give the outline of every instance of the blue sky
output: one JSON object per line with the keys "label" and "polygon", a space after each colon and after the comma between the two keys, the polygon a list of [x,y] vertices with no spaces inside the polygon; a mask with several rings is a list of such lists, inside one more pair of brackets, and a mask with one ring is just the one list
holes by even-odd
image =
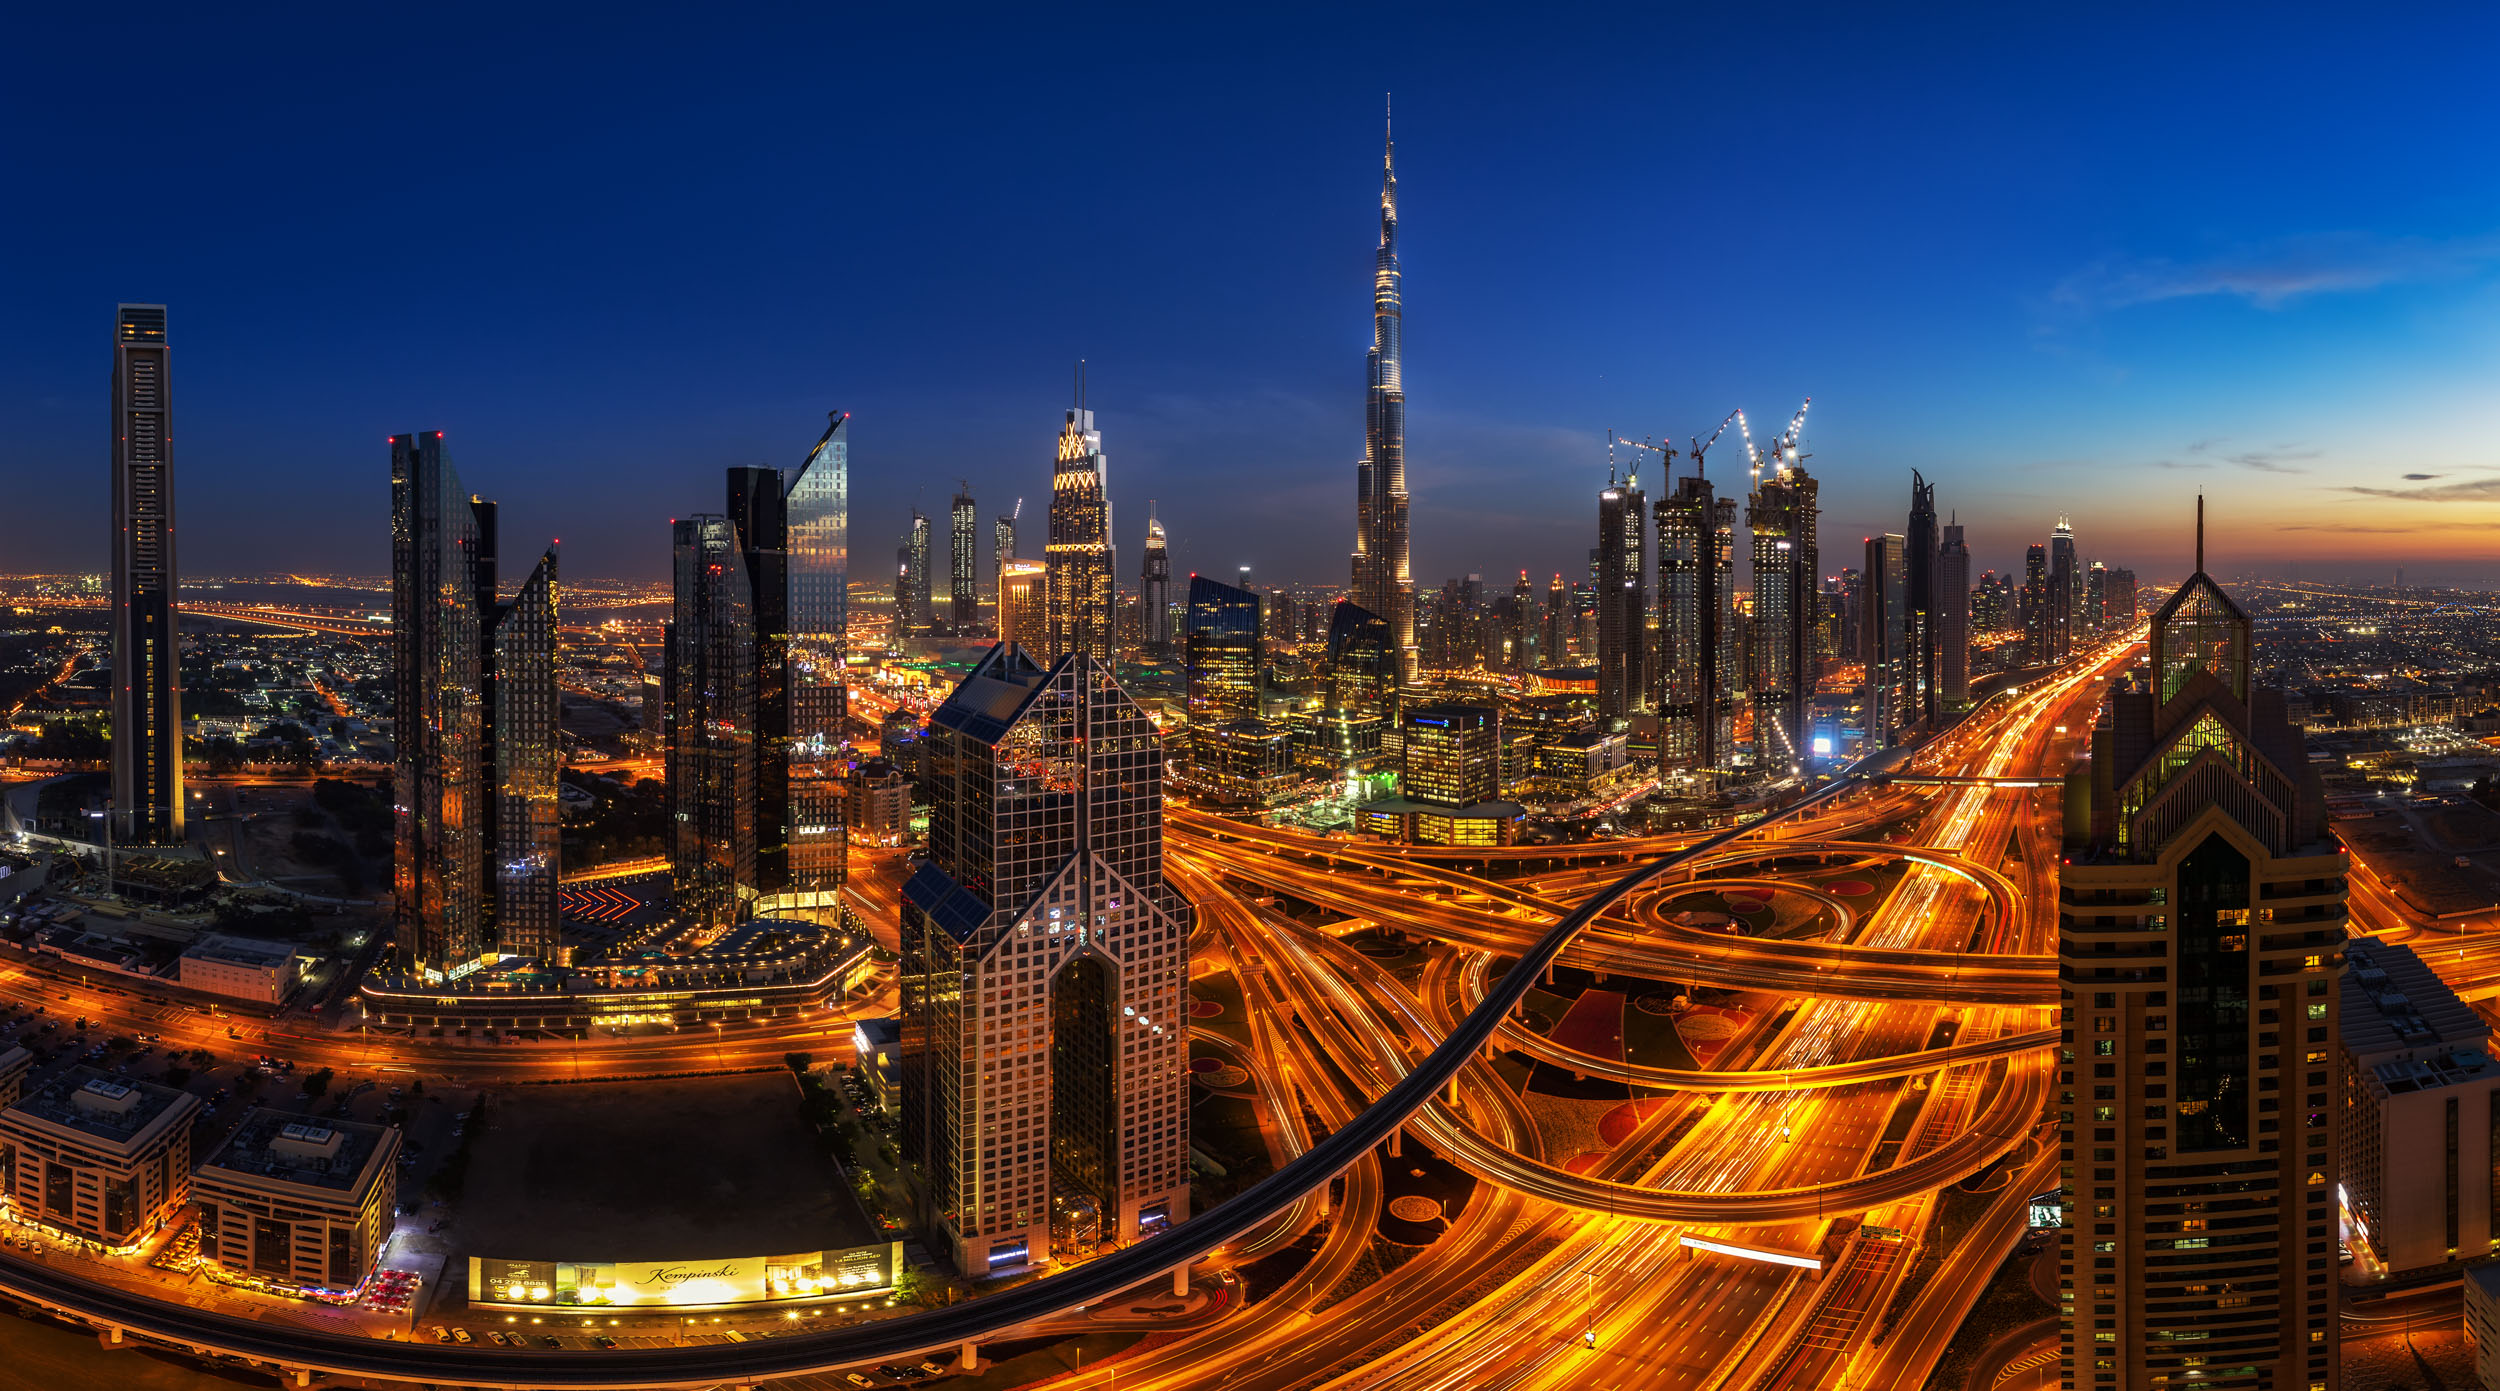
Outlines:
{"label": "blue sky", "polygon": [[106,551],[105,386],[111,306],[127,298],[171,305],[183,562],[191,572],[387,568],[387,434],[442,428],[472,489],[503,501],[511,545],[561,535],[572,574],[659,575],[669,517],[717,507],[725,465],[796,462],[833,407],[854,413],[854,551],[880,569],[913,503],[937,514],[964,477],[988,512],[1041,507],[1072,360],[1087,358],[1129,570],[1152,497],[1183,567],[1342,582],[1360,432],[1383,91],[1397,93],[1417,580],[1583,567],[1609,430],[1684,438],[1738,405],[1771,429],[1812,394],[1806,445],[1825,488],[1825,568],[1900,519],[1917,466],[1971,530],[1978,566],[2007,566],[2069,511],[2086,554],[2154,576],[2180,570],[2192,494],[2211,494],[2216,568],[2500,581],[2490,527],[2500,516],[2500,199],[2487,68],[2500,18],[2467,9],[2355,21],[2342,11],[1882,12],[1402,8],[945,10],[937,22],[800,7],[737,16],[619,7],[222,13],[166,8],[152,25],[48,15],[20,24],[0,69],[9,211],[0,231],[0,570],[96,567]]}

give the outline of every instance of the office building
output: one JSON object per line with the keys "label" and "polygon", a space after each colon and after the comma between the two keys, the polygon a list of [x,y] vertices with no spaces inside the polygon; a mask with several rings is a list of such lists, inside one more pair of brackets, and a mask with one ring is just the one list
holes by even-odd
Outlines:
{"label": "office building", "polygon": [[1107,667],[1115,656],[1114,611],[1115,556],[1111,505],[1107,489],[1107,463],[1093,413],[1080,405],[1068,408],[1058,442],[1046,553],[1046,640],[1039,652],[1052,659],[1071,652],[1086,654]]}
{"label": "office building", "polygon": [[1153,656],[1167,656],[1173,648],[1174,618],[1172,611],[1170,558],[1165,532],[1155,514],[1155,504],[1150,500],[1139,592],[1142,646]]}
{"label": "office building", "polygon": [[1046,618],[1047,568],[1043,563],[1010,559],[999,569],[997,635],[999,642],[1016,644],[1038,651],[1048,645],[1048,630]]}
{"label": "office building", "polygon": [[1569,651],[1570,606],[1567,588],[1560,572],[1556,572],[1549,583],[1542,616],[1541,645],[1537,654],[1538,665],[1548,668],[1557,668],[1568,665]]}
{"label": "office building", "polygon": [[1017,548],[1017,528],[1023,499],[1018,499],[1013,512],[995,517],[993,525],[994,577],[1003,577],[1008,564],[1019,559]]}
{"label": "office building", "polygon": [[9,1157],[7,1180],[17,1215],[119,1251],[137,1246],[179,1214],[189,1197],[192,1121],[201,1104],[188,1092],[143,1081],[116,1079],[93,1067],[78,1065],[56,1075],[0,1112],[0,1151]]}
{"label": "office building", "polygon": [[757,890],[757,646],[750,586],[736,529],[725,516],[700,515],[673,521],[674,606],[668,641],[672,720],[667,775],[672,813],[670,853],[671,885],[678,916],[691,922],[722,928],[750,917]]}
{"label": "office building", "polygon": [[1194,574],[1190,577],[1184,647],[1187,703],[1192,725],[1258,715],[1262,667],[1263,597],[1252,591]]}
{"label": "office building", "polygon": [[980,629],[977,544],[977,507],[969,491],[968,481],[962,481],[950,505],[950,603],[948,619],[950,631],[958,637],[970,637]]}
{"label": "office building", "polygon": [[909,840],[914,788],[911,779],[895,764],[881,757],[862,762],[847,778],[848,804],[844,823],[850,835],[863,845],[894,846]]}
{"label": "office building", "polygon": [[1637,483],[1637,471],[1619,483],[1611,476],[1599,495],[1599,538],[1596,583],[1598,609],[1597,702],[1600,719],[1620,722],[1648,709],[1651,703],[1648,624],[1646,495]]}
{"label": "office building", "polygon": [[1912,503],[1903,540],[1905,587],[1905,653],[1908,663],[1903,722],[1934,729],[1937,717],[1938,654],[1935,615],[1937,604],[1935,570],[1939,541],[1934,489],[1914,468]]}
{"label": "office building", "polygon": [[1763,763],[1774,770],[1802,767],[1809,761],[1812,700],[1820,671],[1818,635],[1822,616],[1819,594],[1819,484],[1796,463],[1794,445],[1786,445],[1771,477],[1756,482],[1746,510],[1752,548],[1753,604],[1751,678],[1756,744]]}
{"label": "office building", "polygon": [[2122,631],[2133,626],[2138,616],[2137,583],[2133,571],[2125,568],[2111,568],[2104,579],[2104,617],[2106,626],[2115,631]]}
{"label": "office building", "polygon": [[1394,635],[1386,619],[1349,600],[1340,600],[1331,610],[1326,642],[1327,706],[1332,709],[1377,716],[1387,716],[1397,704],[1398,674]]}
{"label": "office building", "polygon": [[1503,733],[1500,712],[1493,706],[1454,704],[1412,705],[1400,715],[1400,794],[1363,805],[1358,821],[1366,832],[1415,844],[1493,846],[1512,844],[1525,808],[1503,799]]}
{"label": "office building", "polygon": [[791,705],[789,677],[790,617],[788,563],[789,521],[782,473],[769,467],[733,467],[727,471],[725,517],[740,549],[740,568],[747,583],[746,606],[753,656],[753,805],[754,867],[751,885],[757,898],[779,895],[789,882]]}
{"label": "office building", "polygon": [[255,1107],[192,1176],[200,1256],[239,1278],[261,1281],[289,1290],[344,1294],[358,1289],[374,1267],[392,1230],[400,1136],[397,1127],[331,1119],[316,1121],[290,1113]]}
{"label": "office building", "polygon": [[786,483],[788,640],[786,656],[787,726],[780,731],[787,760],[787,878],[766,900],[766,908],[823,919],[843,912],[841,893],[847,881],[847,841],[843,821],[847,707],[846,658],[848,650],[847,413],[831,412],[828,427]]}
{"label": "office building", "polygon": [[117,308],[112,386],[111,691],[112,836],[124,844],[181,844],[184,834],[181,692],[168,334],[165,305],[123,304]]}
{"label": "office building", "polygon": [[2107,569],[2100,561],[2092,560],[2085,566],[2084,593],[2079,631],[2096,634],[2104,629],[2106,622],[2106,591]]}
{"label": "office building", "polygon": [[2049,549],[2047,580],[2047,648],[2051,661],[2062,661],[2072,653],[2074,637],[2081,616],[2083,596],[2074,536],[2069,518],[2061,514],[2052,533]]}
{"label": "office building", "polygon": [[1893,747],[1916,719],[1913,636],[1909,606],[1905,537],[1889,533],[1866,539],[1861,630],[1864,653],[1864,698],[1862,702],[1865,747],[1870,751]]}
{"label": "office building", "polygon": [[2027,547],[2024,584],[2020,598],[2021,619],[2025,636],[2025,661],[2033,667],[2050,665],[2059,659],[2055,649],[2056,628],[2052,621],[2046,547],[2037,544]]}
{"label": "office building", "polygon": [[2339,1002],[2342,1116],[2336,1129],[2344,1203],[2357,1235],[2391,1274],[2402,1274],[2500,1255],[2500,1150],[2495,1149],[2500,1064],[2493,1061],[2489,1026],[2408,947],[2363,939],[2348,946]]}
{"label": "office building", "polygon": [[1352,558],[1351,601],[1388,623],[1401,688],[1414,685],[1419,673],[1415,596],[1409,557],[1409,497],[1405,466],[1404,397],[1402,379],[1402,276],[1396,252],[1397,202],[1393,140],[1385,144],[1373,305],[1375,341],[1367,356],[1366,440],[1363,459],[1358,467],[1356,537]]}
{"label": "office building", "polygon": [[182,988],[272,1006],[281,1004],[297,982],[297,957],[292,944],[212,934],[197,940],[183,951],[177,962],[177,978]]}
{"label": "office building", "polygon": [[1162,877],[1162,746],[1151,720],[1114,682],[1106,663],[1084,651],[1067,652],[1046,671],[1015,646],[993,647],[931,719],[928,859],[904,885],[901,930],[903,1158],[924,1233],[972,1277],[1021,1269],[1050,1258],[1053,1200],[1090,1203],[1105,1235],[1127,1243],[1187,1219],[1190,1179],[1188,1050],[1190,906]]}
{"label": "office building", "polygon": [[902,565],[902,602],[908,611],[904,621],[905,637],[923,637],[932,632],[935,625],[932,591],[932,523],[928,516],[914,508],[900,554]]}
{"label": "office building", "polygon": [[1661,769],[1682,774],[1685,787],[1706,794],[1732,763],[1736,693],[1740,690],[1743,648],[1734,615],[1734,499],[1717,499],[1706,477],[1675,479],[1674,490],[1655,504],[1659,577],[1658,756]]}
{"label": "office building", "polygon": [[428,982],[456,977],[498,952],[552,960],[558,940],[561,738],[555,664],[558,591],[556,552],[545,551],[509,601],[498,599],[497,510],[462,487],[438,431],[392,437],[395,811],[394,903],[398,965]]}
{"label": "office building", "polygon": [[1936,670],[1936,705],[1943,711],[1957,710],[1968,703],[1973,601],[1969,570],[1970,554],[1958,519],[1943,526],[1934,574]]}
{"label": "office building", "polygon": [[2322,787],[2278,691],[2251,688],[2251,621],[2203,569],[2200,520],[2197,570],[2154,619],[2144,675],[2107,695],[2088,760],[2070,775],[2059,893],[2064,1042],[2058,1082],[2067,1220],[2062,1232],[2065,1384],[2073,1388],[2330,1387],[2337,1381],[2338,973],[2343,964],[2347,859],[2327,824]]}

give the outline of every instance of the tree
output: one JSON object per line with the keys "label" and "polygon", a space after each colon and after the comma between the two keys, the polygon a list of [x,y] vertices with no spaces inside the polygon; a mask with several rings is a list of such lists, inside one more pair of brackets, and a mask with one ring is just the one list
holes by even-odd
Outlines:
{"label": "tree", "polygon": [[307,1076],[302,1083],[302,1090],[311,1098],[319,1098],[326,1092],[334,1076],[333,1070],[325,1067]]}
{"label": "tree", "polygon": [[806,1052],[795,1051],[785,1053],[783,1060],[786,1066],[795,1074],[805,1076],[812,1064],[812,1054]]}

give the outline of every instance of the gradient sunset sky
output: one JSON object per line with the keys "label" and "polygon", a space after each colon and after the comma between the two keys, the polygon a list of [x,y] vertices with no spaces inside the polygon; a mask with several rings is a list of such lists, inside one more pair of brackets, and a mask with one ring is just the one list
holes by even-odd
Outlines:
{"label": "gradient sunset sky", "polygon": [[22,16],[0,75],[9,214],[0,223],[0,570],[98,568],[107,553],[106,384],[114,303],[161,300],[171,309],[182,566],[189,572],[387,569],[389,433],[442,428],[470,487],[503,502],[509,547],[561,535],[572,575],[659,576],[670,516],[718,509],[724,465],[798,462],[832,408],[853,412],[854,566],[882,572],[912,504],[941,515],[960,476],[992,515],[1026,498],[1026,554],[1038,555],[1054,436],[1079,356],[1106,441],[1126,584],[1152,498],[1183,568],[1342,584],[1359,455],[1384,91],[1396,93],[1416,577],[1584,574],[1609,431],[1686,438],[1741,405],[1767,435],[1809,394],[1808,465],[1825,482],[1824,568],[1852,563],[1865,533],[1900,527],[1915,466],[1971,530],[1976,568],[2011,566],[2068,511],[2085,554],[2154,577],[2183,571],[2192,495],[2209,494],[2216,570],[2499,584],[2500,110],[2488,97],[2500,12],[2102,9],[2057,17],[2009,6],[1921,16],[1865,7],[1705,13],[1336,5],[1310,8],[944,9],[933,22],[793,8],[774,19],[684,7],[156,10]]}

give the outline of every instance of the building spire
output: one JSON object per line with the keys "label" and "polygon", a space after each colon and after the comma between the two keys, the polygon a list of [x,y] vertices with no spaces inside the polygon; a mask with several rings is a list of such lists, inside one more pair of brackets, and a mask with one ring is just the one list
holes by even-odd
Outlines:
{"label": "building spire", "polygon": [[2204,570],[2204,500],[2201,490],[2197,497],[2195,531],[2195,571],[2201,574]]}

